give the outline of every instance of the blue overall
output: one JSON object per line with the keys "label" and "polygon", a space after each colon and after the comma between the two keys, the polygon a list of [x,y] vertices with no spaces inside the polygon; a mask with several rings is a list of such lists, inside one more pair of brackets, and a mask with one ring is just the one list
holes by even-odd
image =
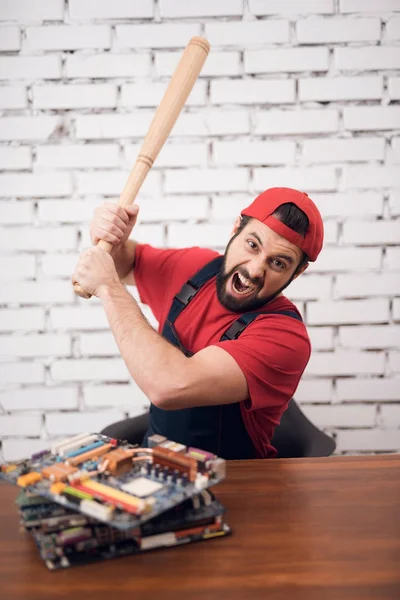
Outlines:
{"label": "blue overall", "polygon": [[[150,410],[150,424],[144,440],[145,446],[150,435],[159,434],[188,446],[192,446],[210,451],[225,459],[249,459],[256,458],[255,448],[245,428],[241,414],[240,401],[229,404],[203,406],[167,411],[159,408],[152,404]],[[182,351],[188,358],[194,354],[182,346],[175,330],[174,325],[176,319],[205,283],[217,274],[223,264],[223,257],[219,256],[206,265],[191,278],[174,298],[162,331],[162,336]],[[220,341],[237,339],[244,329],[260,314],[264,314],[268,311],[256,311],[242,314],[225,332],[221,337]],[[280,311],[272,314],[282,314],[300,320],[300,316],[295,311]]]}

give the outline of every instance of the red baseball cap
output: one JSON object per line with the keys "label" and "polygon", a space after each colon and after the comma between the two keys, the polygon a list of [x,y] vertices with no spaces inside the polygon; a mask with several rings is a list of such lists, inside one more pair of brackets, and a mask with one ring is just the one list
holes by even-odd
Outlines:
{"label": "red baseball cap", "polygon": [[[243,210],[241,214],[258,219],[284,238],[304,251],[308,256],[310,261],[315,261],[322,248],[324,235],[324,229],[322,217],[318,209],[315,204],[306,193],[290,188],[270,188],[259,195],[255,199],[248,207]],[[309,224],[306,234],[304,236],[296,232],[272,215],[279,206],[286,203],[293,203],[308,216]]]}

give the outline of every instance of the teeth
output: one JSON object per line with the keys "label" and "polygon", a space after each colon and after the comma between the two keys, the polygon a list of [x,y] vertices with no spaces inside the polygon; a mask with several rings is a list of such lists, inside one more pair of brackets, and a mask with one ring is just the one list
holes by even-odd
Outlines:
{"label": "teeth", "polygon": [[248,286],[246,287],[251,287],[252,285],[250,281],[248,279],[244,277],[238,272],[238,277],[240,281],[242,284],[243,285]]}
{"label": "teeth", "polygon": [[242,285],[246,286],[247,289],[239,291],[233,283],[233,287],[236,293],[243,295],[247,294],[255,289],[255,287],[248,279],[243,276],[238,272],[237,273],[238,277]]}

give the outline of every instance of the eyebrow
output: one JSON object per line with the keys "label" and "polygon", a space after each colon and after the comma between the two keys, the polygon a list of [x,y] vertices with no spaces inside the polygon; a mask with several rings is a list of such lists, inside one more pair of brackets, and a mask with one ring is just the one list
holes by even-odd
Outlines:
{"label": "eyebrow", "polygon": [[[278,258],[286,260],[291,264],[293,264],[294,260],[291,256],[278,254],[280,255],[276,255],[276,258]],[[252,232],[249,234],[256,238],[262,248],[263,246],[263,245],[262,241],[256,232]]]}

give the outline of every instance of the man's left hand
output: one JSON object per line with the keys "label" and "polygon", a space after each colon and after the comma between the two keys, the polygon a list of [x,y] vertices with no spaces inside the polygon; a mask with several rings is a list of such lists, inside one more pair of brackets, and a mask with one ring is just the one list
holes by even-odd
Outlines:
{"label": "man's left hand", "polygon": [[72,282],[77,282],[90,294],[99,297],[101,290],[111,286],[122,285],[117,274],[112,257],[104,250],[98,246],[96,246],[85,251],[81,256],[72,277]]}

